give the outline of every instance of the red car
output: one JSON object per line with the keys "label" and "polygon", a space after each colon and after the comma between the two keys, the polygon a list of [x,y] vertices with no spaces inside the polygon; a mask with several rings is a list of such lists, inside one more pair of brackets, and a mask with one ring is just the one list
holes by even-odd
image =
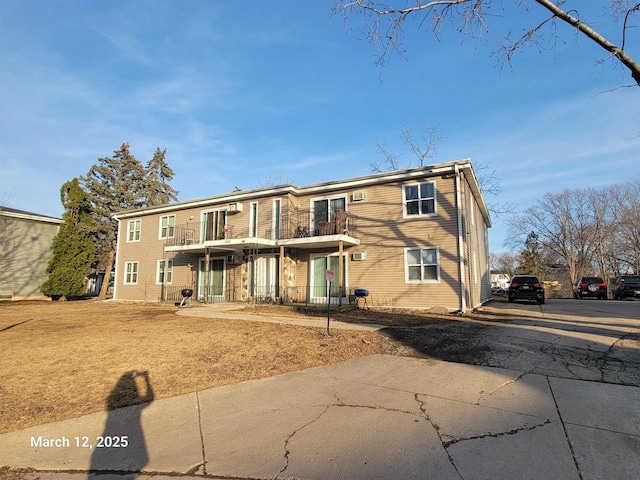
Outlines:
{"label": "red car", "polygon": [[599,277],[581,277],[573,287],[573,294],[574,298],[595,297],[599,299],[607,299],[607,284]]}

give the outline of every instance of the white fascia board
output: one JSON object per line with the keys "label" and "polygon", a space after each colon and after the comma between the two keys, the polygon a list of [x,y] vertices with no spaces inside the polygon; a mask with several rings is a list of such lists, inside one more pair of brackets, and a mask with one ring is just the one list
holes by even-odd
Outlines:
{"label": "white fascia board", "polygon": [[300,187],[294,184],[235,192],[229,194],[209,197],[160,206],[127,211],[113,215],[114,219],[130,218],[150,214],[155,214],[208,206],[218,204],[237,202],[256,198],[280,195],[291,193],[297,195],[314,194],[352,188],[357,188],[370,185],[441,175],[453,172],[456,165],[460,168],[471,167],[470,158],[460,160],[404,170],[400,170],[335,181],[326,182]]}

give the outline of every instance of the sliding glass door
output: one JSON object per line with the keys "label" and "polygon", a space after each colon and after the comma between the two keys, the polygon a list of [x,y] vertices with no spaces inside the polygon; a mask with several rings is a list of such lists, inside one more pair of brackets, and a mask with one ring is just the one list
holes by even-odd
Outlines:
{"label": "sliding glass door", "polygon": [[[328,285],[326,281],[326,270],[333,270],[336,279],[331,285],[330,298],[331,296],[331,303],[338,303],[340,293],[340,289],[338,281],[339,264],[339,257],[335,255],[318,254],[320,255],[312,255],[310,261],[311,264],[310,269],[310,295],[312,303],[321,303],[326,302]],[[342,283],[343,287],[342,294],[344,303],[348,302],[347,293],[347,266],[346,255],[343,255],[343,268]]]}

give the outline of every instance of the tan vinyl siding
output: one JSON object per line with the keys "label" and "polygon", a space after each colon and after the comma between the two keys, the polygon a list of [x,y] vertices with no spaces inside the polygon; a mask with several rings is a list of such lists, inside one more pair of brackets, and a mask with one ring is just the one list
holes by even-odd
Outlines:
{"label": "tan vinyl siding", "polygon": [[[349,252],[367,250],[367,261],[350,261],[350,287],[369,289],[372,304],[404,307],[413,306],[457,308],[459,290],[457,286],[459,279],[459,269],[457,253],[457,213],[455,207],[455,193],[453,179],[443,179],[439,178],[427,180],[435,182],[437,198],[437,215],[421,216],[403,218],[403,186],[412,182],[395,182],[390,184],[372,186],[367,189],[367,200],[363,202],[351,202],[348,206],[349,212],[357,216],[358,234],[362,241],[361,246],[351,248]],[[417,284],[405,282],[405,248],[418,248],[437,247],[439,256],[439,282]]]}

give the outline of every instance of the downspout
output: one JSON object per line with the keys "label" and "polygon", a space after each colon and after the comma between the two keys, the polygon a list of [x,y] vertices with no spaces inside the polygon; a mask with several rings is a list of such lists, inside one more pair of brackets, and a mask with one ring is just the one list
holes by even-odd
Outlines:
{"label": "downspout", "polygon": [[461,203],[460,182],[460,174],[459,167],[456,163],[455,167],[455,181],[456,203],[458,230],[458,247],[459,267],[460,289],[460,311],[463,315],[466,311],[466,288],[465,279],[464,256],[463,254],[464,250],[463,245],[464,235],[462,221]]}
{"label": "downspout", "polygon": [[[118,282],[119,277],[118,264],[120,244],[120,241],[117,241],[116,245],[115,266],[114,279],[113,298],[114,300],[118,299],[116,293]],[[102,281],[110,282],[111,271],[107,273],[105,268],[105,275]],[[117,236],[116,238],[121,238],[120,233],[121,221],[118,217]]]}

